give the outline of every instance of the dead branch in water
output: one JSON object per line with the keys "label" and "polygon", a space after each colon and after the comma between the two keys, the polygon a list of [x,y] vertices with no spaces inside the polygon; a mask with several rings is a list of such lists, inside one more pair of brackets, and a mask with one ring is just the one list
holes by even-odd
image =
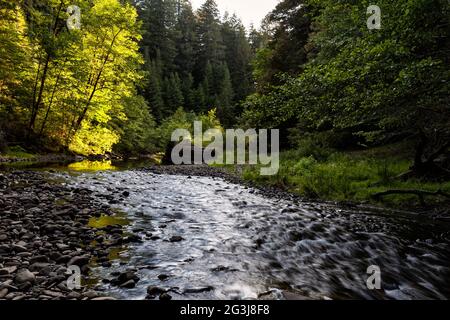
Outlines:
{"label": "dead branch in water", "polygon": [[397,194],[410,194],[418,196],[422,205],[425,206],[425,196],[441,196],[450,199],[450,194],[445,192],[441,190],[434,191],[416,190],[411,190],[391,189],[393,190],[389,190],[382,192],[374,194],[371,197],[376,200],[380,200],[382,198],[386,196]]}

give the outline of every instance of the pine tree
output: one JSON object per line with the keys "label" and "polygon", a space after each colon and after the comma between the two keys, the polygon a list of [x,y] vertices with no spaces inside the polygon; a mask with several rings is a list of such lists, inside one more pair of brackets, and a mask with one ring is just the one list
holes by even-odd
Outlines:
{"label": "pine tree", "polygon": [[194,111],[196,106],[195,103],[194,94],[193,89],[194,91],[194,80],[191,73],[187,74],[182,80],[182,90],[184,101],[184,105],[186,110],[189,111]]}
{"label": "pine tree", "polygon": [[172,115],[177,109],[183,106],[184,100],[181,86],[181,82],[177,74],[172,73],[170,76],[164,79],[164,94],[165,106],[166,116]]}
{"label": "pine tree", "polygon": [[177,53],[175,60],[176,69],[182,78],[185,78],[191,76],[195,66],[195,50],[194,48],[197,41],[197,37],[195,32],[196,26],[195,14],[193,13],[191,3],[187,0],[179,0],[179,4],[178,17],[176,27],[177,41]]}
{"label": "pine tree", "polygon": [[218,93],[215,98],[215,103],[214,107],[218,109],[217,110],[218,116],[224,124],[229,125],[231,124],[233,116],[233,89],[229,70],[226,63],[222,63],[219,68],[220,76],[218,79],[220,91]]}
{"label": "pine tree", "polygon": [[231,75],[231,79],[236,95],[236,101],[240,101],[249,95],[253,90],[252,86],[251,67],[252,52],[246,34],[245,28],[240,20],[235,14],[230,17],[226,17],[222,27],[222,33],[226,50],[226,61]]}
{"label": "pine tree", "polygon": [[167,74],[175,70],[174,61],[176,54],[176,34],[174,31],[174,27],[176,23],[176,0],[143,0],[139,5],[141,17],[143,21],[144,36],[141,44],[145,51],[148,52],[148,59],[155,59],[159,53],[163,68],[163,72]]}
{"label": "pine tree", "polygon": [[148,82],[144,90],[144,96],[148,102],[150,106],[153,111],[157,121],[162,121],[167,114],[165,111],[165,106],[162,93],[161,74],[158,57],[155,61],[148,62],[149,66],[148,67],[149,76],[148,77]]}
{"label": "pine tree", "polygon": [[224,46],[220,30],[219,11],[216,2],[213,0],[206,0],[197,12],[197,30],[198,42],[196,48],[196,71],[195,76],[197,80],[202,79],[206,73],[207,62],[214,66],[219,64],[225,57]]}

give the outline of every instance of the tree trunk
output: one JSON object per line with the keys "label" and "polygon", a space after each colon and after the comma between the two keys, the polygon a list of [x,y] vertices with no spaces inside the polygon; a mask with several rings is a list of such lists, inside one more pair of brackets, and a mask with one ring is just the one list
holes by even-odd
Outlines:
{"label": "tree trunk", "polygon": [[93,89],[91,92],[87,102],[75,125],[73,135],[77,133],[81,126],[81,124],[85,117],[89,108],[91,102],[97,90],[97,87],[100,80],[105,67],[107,63],[113,47],[116,40],[118,36],[121,32],[123,30],[119,30],[114,36],[110,45],[108,51],[100,69],[95,80]]}
{"label": "tree trunk", "polygon": [[29,134],[33,133],[35,123],[39,109],[40,105],[42,102],[43,93],[47,76],[49,65],[50,60],[50,56],[51,55],[47,54],[42,77],[38,96],[37,101],[34,102],[32,113],[30,120],[29,127]]}

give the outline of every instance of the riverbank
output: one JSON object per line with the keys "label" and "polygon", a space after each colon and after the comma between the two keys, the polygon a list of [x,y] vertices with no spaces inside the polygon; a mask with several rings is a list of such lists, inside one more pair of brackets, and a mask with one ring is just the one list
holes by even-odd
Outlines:
{"label": "riverbank", "polygon": [[0,153],[0,164],[8,165],[9,164],[32,163],[40,163],[44,164],[57,163],[68,163],[73,162],[80,161],[84,159],[84,157],[77,155],[60,153],[52,154],[40,154],[30,153],[20,147],[16,147],[8,151],[9,152]]}
{"label": "riverbank", "polygon": [[[206,166],[155,166],[136,170],[113,170],[76,174],[56,170],[0,172],[0,299],[18,300],[27,299],[47,300],[132,298],[136,299],[231,298],[239,290],[239,297],[286,299],[303,297],[342,299],[368,296],[366,291],[354,291],[346,297],[340,284],[326,281],[327,277],[314,279],[315,272],[307,274],[308,285],[297,286],[312,263],[325,263],[324,267],[338,261],[344,265],[352,251],[361,262],[372,257],[373,251],[364,252],[365,258],[355,248],[379,247],[387,257],[383,264],[393,280],[397,267],[389,264],[399,259],[398,250],[409,250],[407,246],[397,248],[401,239],[410,245],[424,245],[420,252],[433,253],[441,264],[440,242],[448,242],[447,224],[424,217],[407,215],[391,215],[384,210],[351,203],[336,205],[322,201],[311,202],[295,194],[269,187],[252,188],[252,182],[242,180],[238,173],[229,172],[227,168],[217,168]],[[78,265],[83,273],[81,290],[70,290],[67,286],[68,266]],[[388,284],[394,291],[378,298],[395,297],[402,281],[421,275],[424,265],[410,267],[406,262],[404,272],[413,273],[401,281]],[[345,256],[311,262],[308,252],[337,252]],[[231,286],[230,276],[238,282],[247,279],[252,288]],[[352,271],[353,275],[345,281],[354,281],[354,275],[366,272],[364,265]],[[348,259],[349,267],[354,268],[354,259]],[[273,292],[275,280],[290,285],[276,285]],[[299,261],[304,261],[305,265],[297,270]],[[423,262],[419,256],[410,261]],[[429,292],[418,289],[426,297]],[[386,244],[386,239],[393,239],[391,244]]]}
{"label": "riverbank", "polygon": [[93,259],[107,261],[106,257],[109,253],[109,249],[118,241],[122,241],[122,230],[120,226],[114,226],[109,232],[101,234],[88,225],[91,218],[114,214],[109,207],[101,204],[88,189],[68,187],[60,182],[48,180],[44,173],[28,171],[16,171],[9,173],[0,173],[0,206],[1,210],[0,219],[0,299],[12,300],[35,299],[41,300],[62,299],[83,299],[104,300],[108,298],[84,285],[77,289],[69,289],[67,280],[72,274],[67,270],[71,266],[78,266],[82,273],[82,281],[88,280],[89,266]]}

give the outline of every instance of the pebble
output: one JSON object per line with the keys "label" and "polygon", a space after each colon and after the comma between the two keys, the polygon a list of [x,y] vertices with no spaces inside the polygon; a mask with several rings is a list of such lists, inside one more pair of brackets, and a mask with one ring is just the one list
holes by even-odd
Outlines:
{"label": "pebble", "polygon": [[162,288],[153,286],[149,286],[147,289],[147,291],[148,295],[153,296],[160,295],[158,294],[166,293],[167,290],[166,290]]}
{"label": "pebble", "polygon": [[0,289],[0,299],[3,299],[8,293],[8,289],[4,288],[5,289]]}
{"label": "pebble", "polygon": [[173,236],[168,240],[171,242],[180,242],[184,240],[181,236]]}
{"label": "pebble", "polygon": [[77,266],[82,267],[88,264],[90,260],[90,257],[86,255],[84,256],[77,256],[72,258],[67,264],[69,266],[73,266],[73,265]]}
{"label": "pebble", "polygon": [[[62,299],[93,299],[100,296],[95,290],[88,290],[84,286],[75,292],[67,289],[66,280],[72,273],[66,273],[68,266],[77,265],[83,273],[88,271],[88,264],[96,252],[109,252],[113,236],[106,230],[106,234],[101,236],[102,240],[95,244],[91,241],[99,238],[94,229],[87,225],[91,217],[113,214],[110,207],[101,203],[97,196],[88,190],[80,187],[72,187],[48,181],[47,173],[15,170],[1,175],[0,188],[2,195],[0,201],[1,212],[0,219],[0,299],[16,300],[27,299],[39,300]],[[117,225],[112,228],[118,238],[122,240],[123,226]],[[139,241],[138,236],[132,236],[128,241]],[[139,279],[128,279],[136,283]],[[60,199],[64,201],[54,201]]]}
{"label": "pebble", "polygon": [[164,281],[168,279],[169,277],[169,276],[164,274],[160,274],[159,276],[158,274],[158,279],[162,281]]}
{"label": "pebble", "polygon": [[136,282],[135,284],[134,280],[130,280],[120,285],[120,287],[130,289],[135,287],[136,286]]}
{"label": "pebble", "polygon": [[27,269],[22,269],[18,271],[16,276],[15,279],[15,283],[19,284],[30,283],[34,283],[36,279],[36,276],[31,272]]}
{"label": "pebble", "polygon": [[170,295],[166,293],[162,293],[159,297],[159,300],[168,301],[168,300],[172,300],[172,296],[170,296]]}

